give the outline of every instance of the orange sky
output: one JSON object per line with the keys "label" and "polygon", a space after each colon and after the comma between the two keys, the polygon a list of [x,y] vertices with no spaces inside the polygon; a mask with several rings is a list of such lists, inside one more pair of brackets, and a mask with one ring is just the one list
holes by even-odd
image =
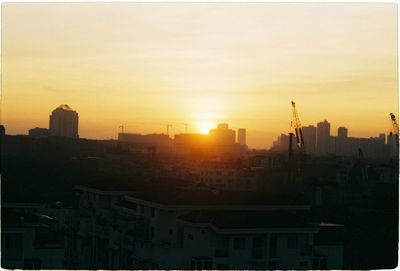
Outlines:
{"label": "orange sky", "polygon": [[60,104],[66,103],[79,112],[79,135],[88,138],[116,138],[119,124],[131,125],[125,131],[138,132],[166,132],[165,124],[172,123],[171,134],[184,132],[184,123],[189,123],[189,131],[195,132],[220,122],[228,122],[232,128],[247,127],[249,147],[268,147],[278,134],[290,132],[291,109],[290,100],[296,100],[302,124],[309,125],[325,119],[330,120],[334,136],[338,126],[348,126],[350,136],[375,136],[381,132],[389,132],[389,112],[398,115],[397,80],[397,4],[360,3],[356,4],[296,3],[125,3],[2,3],[2,122],[9,134],[26,134],[31,127],[48,127],[49,113]]}

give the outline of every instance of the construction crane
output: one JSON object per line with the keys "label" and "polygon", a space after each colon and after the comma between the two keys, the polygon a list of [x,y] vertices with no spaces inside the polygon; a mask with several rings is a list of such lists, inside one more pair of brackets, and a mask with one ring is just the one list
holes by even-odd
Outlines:
{"label": "construction crane", "polygon": [[391,135],[394,134],[396,143],[397,149],[399,149],[399,127],[397,122],[396,119],[395,115],[392,113],[388,114],[390,115],[392,126],[392,132],[390,133]]}
{"label": "construction crane", "polygon": [[300,149],[303,150],[304,150],[304,142],[301,125],[299,116],[298,115],[294,101],[291,101],[292,107],[293,121],[292,119],[291,125],[295,128],[295,132],[297,144]]}

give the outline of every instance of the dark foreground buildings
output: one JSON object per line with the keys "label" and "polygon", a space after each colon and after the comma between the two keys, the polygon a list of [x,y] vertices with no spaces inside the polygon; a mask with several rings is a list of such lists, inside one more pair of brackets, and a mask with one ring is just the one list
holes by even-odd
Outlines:
{"label": "dark foreground buildings", "polygon": [[139,136],[128,135],[124,140],[92,140],[43,135],[39,129],[34,137],[1,135],[2,244],[1,263],[3,268],[48,269],[375,269],[394,268],[397,264],[398,212],[398,159],[369,160],[369,156],[313,156],[301,157],[295,153],[291,161],[285,152],[247,150],[244,145],[244,131],[238,144],[227,127],[220,127],[230,139],[228,146],[213,145],[200,135],[180,135],[172,142],[167,135]]}

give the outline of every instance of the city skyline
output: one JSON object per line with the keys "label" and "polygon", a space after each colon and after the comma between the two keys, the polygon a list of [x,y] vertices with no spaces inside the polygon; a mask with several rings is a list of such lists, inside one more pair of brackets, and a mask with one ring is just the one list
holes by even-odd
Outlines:
{"label": "city skyline", "polygon": [[[246,139],[247,129],[243,127],[241,128],[235,128],[229,127],[229,123],[219,123],[214,126],[210,126],[210,129],[204,130],[199,129],[197,132],[188,131],[189,123],[180,123],[185,126],[185,131],[178,133],[170,133],[169,130],[174,126],[168,123],[165,127],[167,131],[166,133],[159,131],[152,133],[142,133],[138,131],[126,131],[126,128],[137,126],[133,125],[121,125],[118,132],[117,139],[121,141],[121,135],[127,136],[128,139],[130,135],[138,136],[155,135],[161,135],[174,140],[181,136],[199,136],[207,138],[214,138],[216,131],[226,130],[220,136],[218,144],[236,144],[249,147]],[[50,113],[49,118],[49,123],[48,128],[42,127],[34,127],[28,130],[28,135],[32,137],[38,137],[59,136],[79,139],[78,130],[78,112],[74,110],[67,104],[61,104]],[[349,130],[348,127],[338,126],[336,135],[331,128],[331,123],[325,120],[319,122],[315,125],[311,124],[302,125],[301,127],[307,146],[307,151],[311,154],[315,154],[315,148],[319,149],[320,154],[327,154],[330,142],[321,142],[319,138],[326,138],[323,140],[328,140],[332,137],[347,138],[353,138],[348,134]],[[357,139],[382,139],[383,135],[383,144],[390,144],[395,142],[386,142],[389,138],[392,132],[396,134],[396,131],[390,131],[389,133],[379,133],[378,135],[366,137],[360,137]],[[276,140],[271,143],[269,149],[275,149],[276,145],[282,144],[280,137],[285,136],[288,141],[288,134],[281,133]],[[287,142],[279,149],[286,149],[288,144]],[[293,127],[290,133],[295,132]],[[310,150],[310,141],[312,143]],[[94,138],[86,138],[89,139],[96,139]]]}
{"label": "city skyline", "polygon": [[165,132],[165,124],[173,124],[171,133],[185,133],[185,122],[190,132],[202,132],[226,121],[234,129],[247,128],[247,141],[250,147],[261,148],[269,147],[278,134],[291,131],[290,100],[296,100],[302,124],[307,125],[325,119],[332,123],[331,129],[336,131],[339,126],[350,127],[349,136],[367,137],[390,132],[389,112],[397,114],[397,8],[395,4],[359,3],[328,4],[324,3],[293,4],[281,3],[238,3],[234,4],[186,3],[170,4],[130,3],[78,3],[5,3],[2,9],[3,40],[2,121],[9,134],[22,134],[34,127],[46,127],[48,114],[56,105],[66,103],[79,112],[80,137],[97,139],[116,138],[119,125],[138,125],[126,131],[140,133]]}

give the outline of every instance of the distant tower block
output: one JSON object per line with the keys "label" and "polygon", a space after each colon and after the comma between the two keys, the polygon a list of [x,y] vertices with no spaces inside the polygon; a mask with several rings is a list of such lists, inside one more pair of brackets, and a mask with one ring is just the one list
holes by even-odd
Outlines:
{"label": "distant tower block", "polygon": [[50,116],[50,121],[49,125],[51,135],[58,136],[73,138],[78,138],[78,113],[70,108],[68,105],[63,104],[58,107],[54,110]]}
{"label": "distant tower block", "polygon": [[348,129],[344,127],[339,127],[338,130],[338,137],[343,138],[347,138],[348,134]]}
{"label": "distant tower block", "polygon": [[247,145],[246,144],[246,129],[244,128],[239,128],[238,131],[238,139],[237,139],[239,144],[243,146]]}

